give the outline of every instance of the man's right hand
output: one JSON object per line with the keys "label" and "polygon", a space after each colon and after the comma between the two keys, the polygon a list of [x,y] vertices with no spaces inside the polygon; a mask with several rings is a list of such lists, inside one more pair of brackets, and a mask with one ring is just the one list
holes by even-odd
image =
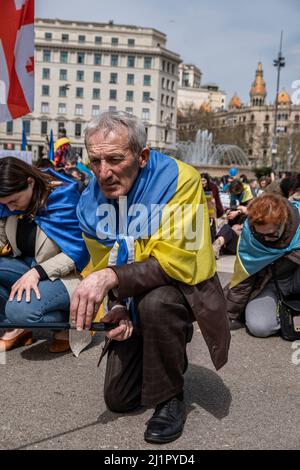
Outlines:
{"label": "man's right hand", "polygon": [[116,306],[111,310],[102,318],[101,322],[106,323],[119,323],[119,326],[113,329],[106,332],[106,337],[111,340],[122,341],[126,340],[132,335],[133,331],[133,325],[130,319],[129,313],[125,307],[120,305],[121,306]]}

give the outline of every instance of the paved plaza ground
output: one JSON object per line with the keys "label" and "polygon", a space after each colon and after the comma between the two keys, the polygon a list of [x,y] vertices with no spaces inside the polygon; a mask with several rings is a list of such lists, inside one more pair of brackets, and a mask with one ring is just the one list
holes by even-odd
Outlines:
{"label": "paved plaza ground", "polygon": [[[300,449],[300,365],[292,364],[293,345],[277,337],[266,339],[256,339],[247,334],[244,329],[233,332],[229,361],[227,365],[217,373],[214,369],[201,333],[197,327],[191,344],[188,348],[190,363],[186,376],[185,394],[188,411],[188,416],[184,433],[176,442],[162,446],[153,446],[144,442],[143,435],[146,423],[153,411],[148,408],[126,416],[108,412],[103,400],[102,391],[105,367],[96,368],[104,336],[100,334],[94,338],[93,345],[76,359],[72,354],[54,355],[47,352],[47,343],[51,334],[38,331],[34,332],[37,340],[31,347],[12,350],[7,356],[7,365],[0,365],[0,394],[1,398],[0,449],[95,449],[116,450],[129,449],[164,450],[227,449]],[[232,257],[226,257],[217,262],[223,286],[228,282],[233,263]]]}

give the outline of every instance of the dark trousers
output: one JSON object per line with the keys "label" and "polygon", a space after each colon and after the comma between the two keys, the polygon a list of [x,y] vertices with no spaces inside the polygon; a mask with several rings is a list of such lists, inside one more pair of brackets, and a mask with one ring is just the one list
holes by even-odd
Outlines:
{"label": "dark trousers", "polygon": [[108,351],[104,390],[104,397],[108,408],[113,411],[120,412],[130,411],[141,405],[153,407],[181,392],[184,384],[184,373],[187,367],[186,345],[192,338],[194,318],[181,292],[175,286],[164,286],[155,289],[143,296],[138,302],[139,331],[127,340],[122,342],[112,341]]}
{"label": "dark trousers", "polygon": [[217,234],[216,237],[217,238],[221,236],[223,237],[225,241],[225,245],[223,249],[224,254],[236,255],[237,251],[238,240],[239,238],[236,232],[232,229],[230,225],[226,224],[221,227],[221,228]]}

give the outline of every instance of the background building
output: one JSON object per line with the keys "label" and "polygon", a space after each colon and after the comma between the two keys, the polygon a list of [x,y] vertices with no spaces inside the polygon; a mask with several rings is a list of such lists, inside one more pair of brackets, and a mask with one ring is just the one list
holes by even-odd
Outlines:
{"label": "background building", "polygon": [[[179,55],[166,49],[166,35],[154,29],[122,25],[87,22],[70,21],[55,19],[35,19],[35,111],[23,118],[29,147],[33,152],[33,158],[37,160],[45,151],[46,140],[52,128],[56,139],[59,128],[65,128],[73,146],[77,147],[80,154],[85,158],[83,132],[85,124],[104,110],[120,110],[135,114],[143,120],[147,131],[149,145],[161,149],[176,143],[176,119],[178,76],[178,66],[181,61]],[[22,138],[22,119],[0,124],[0,148],[20,150]]]}
{"label": "background building", "polygon": [[[243,104],[236,93],[230,101],[228,111],[219,112],[215,114],[214,137],[215,141],[219,143],[238,144],[248,156],[250,163],[257,166],[264,165],[270,165],[272,158],[272,138],[274,133],[275,119],[275,104],[266,104],[267,91],[265,82],[263,78],[263,68],[261,63],[259,63],[256,71],[255,78],[250,90],[250,102],[247,106]],[[300,161],[300,105],[294,105],[288,93],[283,89],[279,94],[278,98],[277,127],[276,131],[277,141],[277,151],[276,158],[278,168],[288,170],[299,169]]]}
{"label": "background building", "polygon": [[179,69],[178,103],[178,109],[182,112],[191,108],[191,107],[200,109],[202,107],[207,110],[214,111],[225,109],[226,100],[226,96],[225,92],[219,90],[218,84],[211,84],[201,85],[202,73],[195,65],[187,64],[180,64]]}

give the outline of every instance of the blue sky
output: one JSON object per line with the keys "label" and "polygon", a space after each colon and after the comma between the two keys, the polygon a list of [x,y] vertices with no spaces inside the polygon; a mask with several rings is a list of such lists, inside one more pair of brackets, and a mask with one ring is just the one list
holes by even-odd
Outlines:
{"label": "blue sky", "polygon": [[280,32],[284,31],[283,55],[286,59],[286,66],[282,71],[281,85],[292,95],[292,82],[300,79],[300,0],[129,0],[83,0],[36,0],[36,17],[57,18],[101,22],[112,20],[116,23],[153,27],[168,35],[167,47],[180,54],[183,62],[196,64],[203,71],[203,82],[214,82],[227,92],[229,98],[237,91],[244,103],[249,101],[249,90],[254,77],[256,65],[261,60],[263,64],[268,93],[267,102],[275,100],[276,71],[272,64],[278,53]]}

